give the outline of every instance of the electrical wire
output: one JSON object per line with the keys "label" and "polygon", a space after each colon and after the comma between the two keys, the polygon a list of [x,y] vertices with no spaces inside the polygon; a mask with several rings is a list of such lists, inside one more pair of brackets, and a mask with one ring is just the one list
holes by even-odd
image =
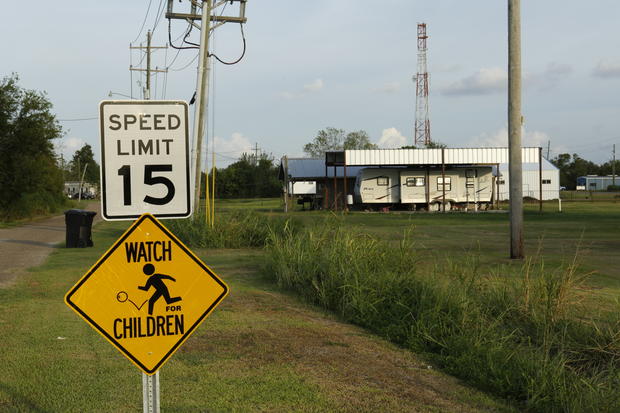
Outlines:
{"label": "electrical wire", "polygon": [[243,28],[243,24],[241,22],[240,24],[240,29],[242,37],[243,45],[243,50],[241,56],[236,60],[231,62],[227,62],[219,58],[216,54],[212,53],[209,53],[209,56],[212,56],[216,58],[216,60],[223,64],[228,65],[233,65],[238,63],[242,60],[245,55],[246,51],[246,41]]}
{"label": "electrical wire", "polygon": [[[192,46],[177,46],[173,43],[171,35],[171,20],[173,19],[169,19],[168,29],[168,33],[169,43],[172,48],[179,50],[193,49],[197,49],[200,47]],[[183,41],[185,44],[185,40],[191,31],[191,23],[189,29],[185,35]]]}
{"label": "electrical wire", "polygon": [[88,117],[86,118],[81,118],[63,119],[57,119],[57,121],[64,122],[78,121],[82,121],[95,120],[100,118],[98,117]]}
{"label": "electrical wire", "polygon": [[160,1],[153,26],[151,30],[151,33],[154,33],[157,27],[163,16],[163,14],[164,8],[162,7],[163,3],[163,0],[160,0]]}
{"label": "electrical wire", "polygon": [[140,36],[141,35],[145,25],[146,21],[148,17],[152,1],[153,0],[149,0],[149,2],[147,10],[142,24],[140,30],[138,34],[132,43],[134,43]]}
{"label": "electrical wire", "polygon": [[199,54],[196,54],[193,59],[189,61],[186,65],[181,68],[177,69],[170,68],[169,71],[173,71],[177,72],[178,71],[182,71],[186,69],[188,67],[198,58]]}

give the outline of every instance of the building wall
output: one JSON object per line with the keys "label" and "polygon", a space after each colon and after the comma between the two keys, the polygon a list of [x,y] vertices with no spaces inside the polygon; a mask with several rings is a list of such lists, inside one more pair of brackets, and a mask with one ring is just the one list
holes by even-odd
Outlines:
{"label": "building wall", "polygon": [[[548,200],[559,199],[559,169],[548,169],[542,171],[542,178],[543,182],[542,187],[542,200]],[[528,169],[523,171],[522,185],[523,197],[528,197],[539,200],[540,196],[539,185],[540,179],[538,170],[530,170]],[[499,193],[498,200],[504,201],[509,199],[509,173],[507,163],[500,165],[501,178],[499,177]]]}

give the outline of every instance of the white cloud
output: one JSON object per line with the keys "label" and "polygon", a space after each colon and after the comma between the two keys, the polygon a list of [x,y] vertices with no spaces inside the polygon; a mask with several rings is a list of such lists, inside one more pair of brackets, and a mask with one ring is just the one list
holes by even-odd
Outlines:
{"label": "white cloud", "polygon": [[280,93],[279,96],[284,99],[290,100],[303,98],[309,94],[318,92],[324,88],[324,83],[322,79],[318,78],[311,83],[303,85],[302,89],[299,91],[285,91]]}
{"label": "white cloud", "polygon": [[324,85],[323,80],[319,78],[320,79],[316,79],[313,83],[307,84],[303,86],[303,90],[309,92],[315,92],[320,90],[323,89]]}
{"label": "white cloud", "polygon": [[592,75],[596,77],[605,78],[615,78],[620,77],[620,61],[601,60],[593,70]]}
{"label": "white cloud", "polygon": [[450,96],[477,95],[482,95],[501,92],[505,91],[507,87],[507,81],[508,77],[505,70],[497,67],[491,68],[483,68],[474,74],[457,81],[446,87],[442,90],[442,94]]}
{"label": "white cloud", "polygon": [[226,155],[230,157],[235,158],[239,156],[244,152],[249,153],[252,149],[252,145],[250,141],[245,137],[241,133],[235,132],[228,139],[217,136],[215,138],[215,150],[216,154]]}
{"label": "white cloud", "polygon": [[407,144],[407,139],[396,128],[392,127],[382,131],[382,134],[378,142],[378,146],[381,148],[399,148]]}
{"label": "white cloud", "polygon": [[[506,126],[497,131],[489,133],[485,132],[470,140],[470,147],[508,147],[508,131]],[[546,147],[550,137],[546,132],[536,131],[529,132],[522,128],[522,147]]]}
{"label": "white cloud", "polygon": [[398,92],[399,91],[401,87],[400,83],[396,82],[389,82],[380,87],[373,89],[372,91],[376,93],[385,93],[389,94]]}
{"label": "white cloud", "polygon": [[56,141],[55,145],[55,149],[56,153],[63,156],[66,161],[70,161],[77,150],[81,149],[86,143],[84,139],[76,137],[67,137],[60,140]]}

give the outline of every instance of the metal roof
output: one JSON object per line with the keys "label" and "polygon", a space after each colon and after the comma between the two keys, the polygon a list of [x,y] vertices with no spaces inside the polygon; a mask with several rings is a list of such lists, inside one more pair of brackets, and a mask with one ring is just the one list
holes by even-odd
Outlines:
{"label": "metal roof", "polygon": [[[352,166],[409,165],[431,165],[450,164],[454,165],[461,164],[489,164],[508,163],[508,148],[440,148],[436,149],[384,149],[362,150],[345,150],[346,165]],[[522,163],[538,163],[539,159],[540,148],[534,147],[522,148]]]}
{"label": "metal roof", "polygon": [[[287,158],[288,168],[288,173],[291,180],[303,180],[322,179],[326,177],[325,172],[326,168],[324,159],[306,158]],[[346,173],[347,177],[355,178],[361,167],[346,167]],[[344,167],[336,167],[336,177],[344,177]],[[334,178],[334,167],[327,167],[327,177]],[[283,167],[283,163],[281,163],[281,168]]]}

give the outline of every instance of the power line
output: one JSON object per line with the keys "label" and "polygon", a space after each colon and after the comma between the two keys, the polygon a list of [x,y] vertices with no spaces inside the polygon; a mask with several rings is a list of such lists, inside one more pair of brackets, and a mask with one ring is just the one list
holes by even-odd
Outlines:
{"label": "power line", "polygon": [[96,120],[100,118],[98,116],[96,117],[81,118],[63,119],[58,119],[56,120],[62,122],[81,121]]}
{"label": "power line", "polygon": [[235,61],[229,62],[224,61],[217,56],[217,55],[213,53],[209,53],[209,56],[213,56],[218,61],[223,64],[228,65],[233,65],[238,63],[242,60],[245,55],[246,51],[246,41],[243,28],[243,24],[241,23],[239,24],[242,37],[243,46],[243,50],[241,56],[237,59]]}
{"label": "power line", "polygon": [[171,71],[180,71],[184,70],[188,67],[198,58],[199,54],[196,54],[186,65],[181,68],[177,69],[168,69]]}
{"label": "power line", "polygon": [[142,24],[140,30],[138,34],[132,43],[134,43],[141,35],[145,25],[146,21],[148,17],[152,1],[153,0],[149,0],[149,2],[147,10]]}
{"label": "power line", "polygon": [[156,16],[153,27],[152,26],[151,32],[154,33],[156,28],[161,20],[163,16],[163,13],[164,9],[162,6],[163,4],[163,0],[160,0],[160,1],[156,15]]}

